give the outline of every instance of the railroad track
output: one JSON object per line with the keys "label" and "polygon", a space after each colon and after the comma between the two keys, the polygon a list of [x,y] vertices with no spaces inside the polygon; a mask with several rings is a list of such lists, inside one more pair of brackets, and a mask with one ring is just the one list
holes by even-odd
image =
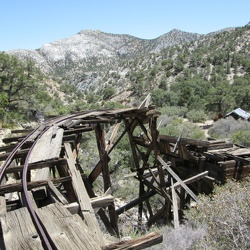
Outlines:
{"label": "railroad track", "polygon": [[82,112],[75,115],[70,115],[59,117],[43,124],[34,130],[30,133],[20,142],[16,146],[6,160],[2,166],[0,172],[0,183],[5,173],[5,172],[12,162],[14,158],[17,153],[22,147],[26,143],[31,139],[33,141],[28,152],[24,162],[22,174],[22,191],[24,199],[23,203],[26,205],[31,217],[38,234],[39,234],[40,238],[45,249],[56,249],[54,244],[49,238],[45,231],[41,221],[40,222],[38,218],[33,205],[31,199],[30,195],[28,191],[27,176],[28,172],[29,160],[34,150],[34,148],[38,140],[53,126],[59,126],[62,122],[70,120],[81,116],[88,113],[86,112]]}
{"label": "railroad track", "polygon": [[[22,135],[18,137],[5,138],[9,144],[2,149],[5,153],[0,154],[0,159],[5,160],[0,171],[0,198],[0,212],[2,232],[1,249],[101,249],[108,244],[104,242],[103,235],[95,215],[98,214],[111,235],[119,235],[114,199],[109,193],[111,182],[107,163],[108,157],[107,152],[113,150],[113,138],[105,145],[103,125],[116,123],[118,128],[121,120],[128,121],[137,117],[141,117],[142,121],[157,116],[157,112],[152,108],[141,108],[139,109],[97,110],[80,112],[75,114],[57,117],[42,124],[34,130],[29,132],[26,136]],[[77,155],[82,134],[90,131],[94,132],[100,157],[99,161],[90,174],[86,175],[79,165]],[[103,175],[104,188],[102,197],[98,197],[93,189],[92,184],[100,175]],[[160,235],[156,234],[145,240],[154,244],[163,240]],[[5,196],[16,194],[17,199],[9,199]],[[15,178],[13,185],[6,182],[9,178]],[[15,225],[19,225],[18,230],[15,229]]]}
{"label": "railroad track", "polygon": [[[32,131],[22,130],[12,132],[20,135],[4,139],[6,146],[0,148],[0,161],[4,161],[0,171],[0,218],[2,235],[0,235],[0,249],[15,249],[109,249],[130,248],[142,249],[161,242],[163,237],[156,233],[140,238],[135,241],[119,241],[120,234],[119,229],[118,217],[130,209],[138,207],[138,228],[142,227],[143,210],[147,218],[146,226],[151,226],[162,218],[170,223],[174,217],[174,226],[178,228],[178,210],[184,209],[184,205],[189,206],[191,200],[198,202],[197,196],[200,192],[205,193],[211,192],[214,180],[222,183],[227,176],[240,178],[249,175],[250,152],[249,148],[244,148],[219,142],[204,142],[159,135],[157,128],[157,119],[159,114],[152,106],[133,108],[98,110],[91,110],[54,118],[42,124]],[[126,205],[117,207],[112,193],[111,166],[112,152],[126,135],[130,144],[130,154],[133,158],[134,173],[131,174],[138,182],[139,196],[130,201]],[[96,147],[97,157],[96,162],[91,168],[84,166],[79,158],[79,153],[85,133],[91,134],[96,141]],[[117,237],[117,243],[107,242],[104,236],[104,232]],[[164,201],[157,207],[151,203],[151,196],[156,196]],[[105,127],[112,126],[113,130],[111,135],[107,135]],[[100,184],[94,185],[98,179],[102,186],[100,191]]]}

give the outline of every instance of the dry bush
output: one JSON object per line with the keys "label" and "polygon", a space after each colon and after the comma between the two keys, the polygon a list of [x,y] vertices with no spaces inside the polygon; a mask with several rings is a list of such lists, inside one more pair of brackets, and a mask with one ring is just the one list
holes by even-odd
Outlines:
{"label": "dry bush", "polygon": [[199,228],[192,228],[191,226],[187,225],[182,225],[181,227],[177,229],[173,229],[173,228],[168,226],[161,228],[160,232],[163,236],[163,242],[160,244],[150,247],[150,249],[157,250],[185,250],[190,249],[195,242],[201,239],[205,236],[206,232],[206,229],[201,227]]}
{"label": "dry bush", "polygon": [[246,181],[241,183],[232,181],[221,187],[216,187],[212,196],[200,196],[200,201],[196,207],[186,212],[186,217],[189,223],[192,223],[194,228],[207,228],[207,233],[205,237],[194,244],[192,249],[238,249],[250,249],[250,202],[249,204],[250,196],[250,182]]}
{"label": "dry bush", "polygon": [[250,146],[250,122],[242,120],[236,120],[231,117],[229,117],[225,119],[222,119],[213,124],[213,125],[209,130],[208,132],[210,136],[216,139],[223,139],[227,138],[231,140],[234,143],[240,144],[244,146]]}

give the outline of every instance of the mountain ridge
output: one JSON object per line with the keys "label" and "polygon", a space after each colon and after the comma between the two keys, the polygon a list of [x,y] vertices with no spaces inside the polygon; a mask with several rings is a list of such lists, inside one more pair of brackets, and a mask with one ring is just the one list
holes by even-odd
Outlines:
{"label": "mountain ridge", "polygon": [[117,34],[107,33],[97,30],[83,30],[72,36],[42,45],[39,49],[33,50],[27,50],[23,49],[6,51],[6,53],[15,55],[22,60],[29,58],[33,60],[38,67],[43,71],[49,73],[58,71],[58,68],[70,68],[70,64],[74,68],[76,63],[86,68],[90,63],[91,59],[95,59],[101,65],[106,63],[106,61],[112,58],[117,60],[122,57],[135,56],[151,53],[155,53],[167,47],[184,43],[199,39],[204,36],[196,33],[192,33],[181,31],[177,29],[174,29],[154,39],[144,39],[125,34]]}

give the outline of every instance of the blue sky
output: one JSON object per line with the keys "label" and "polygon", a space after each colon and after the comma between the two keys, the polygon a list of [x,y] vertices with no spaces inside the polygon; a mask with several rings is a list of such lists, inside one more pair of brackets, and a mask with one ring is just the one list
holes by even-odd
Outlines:
{"label": "blue sky", "polygon": [[149,39],[155,38],[175,28],[184,31],[205,34],[225,28],[230,27],[238,27],[243,26],[250,21],[250,0],[144,0],[0,0],[0,51],[16,49],[35,49],[40,48],[43,44],[53,42],[74,35],[84,29],[93,29],[100,30],[104,32],[119,34],[129,34],[140,38]]}

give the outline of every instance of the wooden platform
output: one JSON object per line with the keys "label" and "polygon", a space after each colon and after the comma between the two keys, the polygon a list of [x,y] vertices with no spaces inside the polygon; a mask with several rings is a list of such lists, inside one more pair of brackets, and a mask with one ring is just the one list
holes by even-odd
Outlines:
{"label": "wooden platform", "polygon": [[[0,160],[4,161],[0,172],[1,176],[0,195],[0,217],[2,233],[0,240],[1,249],[88,249],[142,249],[162,241],[162,236],[157,234],[143,236],[137,240],[120,241],[119,216],[133,208],[137,208],[136,219],[133,224],[139,229],[150,227],[160,221],[178,228],[181,214],[193,203],[198,201],[198,193],[212,193],[214,181],[223,185],[229,177],[240,180],[249,175],[250,166],[250,149],[224,141],[199,141],[162,135],[157,131],[157,119],[160,113],[152,106],[142,106],[138,108],[98,110],[85,111],[65,116],[60,116],[41,125],[27,135],[27,131],[12,131],[19,134],[5,140],[6,145],[0,149]],[[132,186],[138,188],[138,197],[128,200],[124,206],[117,206],[115,196],[112,192],[113,187],[112,152],[125,136],[130,146],[128,157],[132,160],[130,168],[132,172],[131,177],[139,184]],[[92,166],[84,165],[84,160],[79,155],[80,149],[91,150],[83,147],[85,133],[91,134],[95,140],[96,159]],[[105,242],[104,237],[107,233],[119,241],[112,245]],[[162,201],[155,203],[155,199]],[[147,101],[142,103],[149,105]]]}

